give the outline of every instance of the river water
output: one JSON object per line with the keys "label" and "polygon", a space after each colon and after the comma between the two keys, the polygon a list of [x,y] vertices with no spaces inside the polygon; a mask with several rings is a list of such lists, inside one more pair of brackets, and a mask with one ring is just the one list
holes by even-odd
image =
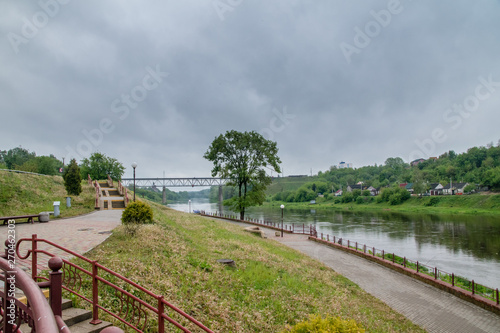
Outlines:
{"label": "river water", "polygon": [[[492,216],[413,214],[390,212],[392,211],[366,212],[334,211],[325,209],[290,209],[284,208],[284,223],[289,224],[305,225],[314,224],[318,232],[346,239],[404,257],[444,271],[472,279],[476,282],[494,288],[500,288],[500,218]],[[251,207],[246,213],[246,217],[279,222],[281,218],[281,208],[277,207]],[[204,210],[208,212],[218,211],[217,205],[206,201],[196,201],[191,204],[191,210]],[[181,203],[167,205],[178,210],[188,212],[190,205]]]}

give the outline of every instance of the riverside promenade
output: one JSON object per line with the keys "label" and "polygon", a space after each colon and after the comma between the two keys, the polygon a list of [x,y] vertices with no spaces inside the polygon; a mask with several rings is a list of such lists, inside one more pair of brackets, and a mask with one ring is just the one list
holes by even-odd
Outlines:
{"label": "riverside promenade", "polygon": [[[308,236],[284,233],[284,237],[275,237],[275,230],[259,226],[265,233],[268,238],[279,242],[318,260],[355,283],[365,291],[384,302],[392,308],[429,332],[469,333],[474,332],[500,332],[500,316],[490,312],[450,294],[363,258],[308,240]],[[231,221],[229,222],[246,227],[255,227],[255,225]]]}
{"label": "riverside promenade", "polygon": [[[33,223],[35,224],[24,223],[16,224],[15,231],[16,240],[23,238],[28,238],[37,233],[38,238],[48,240],[79,254],[83,254],[89,251],[107,239],[115,227],[121,224],[121,217],[123,210],[101,210],[88,214],[70,218],[60,219],[53,219],[46,223]],[[39,249],[46,249],[55,254],[65,259],[70,259],[67,253],[46,244],[39,244]],[[27,271],[31,270],[30,260],[16,260],[16,265]],[[40,254],[39,259],[39,269],[47,269],[47,264],[49,257]],[[23,256],[31,245],[31,242],[23,242],[20,248],[20,252]],[[6,227],[0,231],[5,230],[4,239],[7,236]]]}

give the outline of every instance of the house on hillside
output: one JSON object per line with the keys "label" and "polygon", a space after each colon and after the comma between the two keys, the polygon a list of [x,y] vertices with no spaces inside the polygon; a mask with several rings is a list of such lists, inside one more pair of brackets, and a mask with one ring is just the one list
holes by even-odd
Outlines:
{"label": "house on hillside", "polygon": [[424,162],[426,160],[422,158],[419,159],[417,159],[411,162],[410,163],[411,166],[416,166],[420,163]]}
{"label": "house on hillside", "polygon": [[405,189],[409,192],[411,193],[409,194],[413,194],[414,190],[413,185],[413,183],[407,183],[405,187]]}
{"label": "house on hillside", "polygon": [[442,195],[443,193],[443,185],[442,185],[439,183],[433,183],[429,184],[429,188],[430,187],[427,193],[432,196],[438,195]]}
{"label": "house on hillside", "polygon": [[338,169],[351,168],[351,169],[353,168],[353,164],[351,163],[347,163],[342,161],[342,162],[339,163],[338,168]]}
{"label": "house on hillside", "polygon": [[371,195],[373,196],[378,194],[378,190],[375,188],[374,187],[361,184],[357,184],[355,185],[347,185],[347,189],[345,189],[349,192],[351,192],[354,190],[360,190],[362,191],[369,190]]}
{"label": "house on hillside", "polygon": [[340,189],[336,191],[335,194],[336,197],[341,196],[342,196],[343,192],[342,189]]}
{"label": "house on hillside", "polygon": [[464,188],[470,183],[450,183],[452,184],[448,184],[443,187],[443,194],[450,195],[460,195],[464,193]]}

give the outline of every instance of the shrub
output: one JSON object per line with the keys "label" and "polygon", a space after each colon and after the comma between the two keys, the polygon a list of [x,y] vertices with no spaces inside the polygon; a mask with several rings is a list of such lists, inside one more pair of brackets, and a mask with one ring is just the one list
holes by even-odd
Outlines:
{"label": "shrub", "polygon": [[428,202],[425,203],[425,206],[433,206],[437,205],[440,201],[440,198],[438,197],[431,197]]}
{"label": "shrub", "polygon": [[297,333],[353,333],[357,332],[362,333],[366,331],[353,320],[344,320],[338,317],[333,317],[327,316],[324,320],[320,315],[312,316],[307,320],[299,323],[292,327],[290,327],[284,332]]}
{"label": "shrub", "polygon": [[360,196],[358,198],[357,196],[356,203],[359,204],[363,204],[364,202],[364,198]]}
{"label": "shrub", "polygon": [[150,206],[142,202],[137,201],[129,204],[123,212],[121,220],[125,227],[125,232],[131,235],[135,235],[140,225],[153,222],[153,212]]}

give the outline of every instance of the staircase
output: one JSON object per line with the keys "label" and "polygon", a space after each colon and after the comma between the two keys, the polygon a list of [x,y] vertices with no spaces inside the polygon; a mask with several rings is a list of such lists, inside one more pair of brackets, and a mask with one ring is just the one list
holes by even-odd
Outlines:
{"label": "staircase", "polygon": [[125,203],[124,196],[120,195],[117,189],[109,186],[108,182],[104,181],[98,183],[100,187],[102,196],[100,197],[101,202],[101,209],[109,210],[114,209],[125,209]]}
{"label": "staircase", "polygon": [[[92,312],[89,310],[85,310],[72,307],[72,301],[67,299],[62,299],[62,318],[64,322],[72,333],[97,333],[108,327],[113,325],[109,322],[104,321],[96,325],[90,324],[92,317]],[[22,332],[28,332],[32,330],[29,328],[28,324],[22,324],[20,328]],[[48,295],[48,291],[46,291],[46,295]]]}

